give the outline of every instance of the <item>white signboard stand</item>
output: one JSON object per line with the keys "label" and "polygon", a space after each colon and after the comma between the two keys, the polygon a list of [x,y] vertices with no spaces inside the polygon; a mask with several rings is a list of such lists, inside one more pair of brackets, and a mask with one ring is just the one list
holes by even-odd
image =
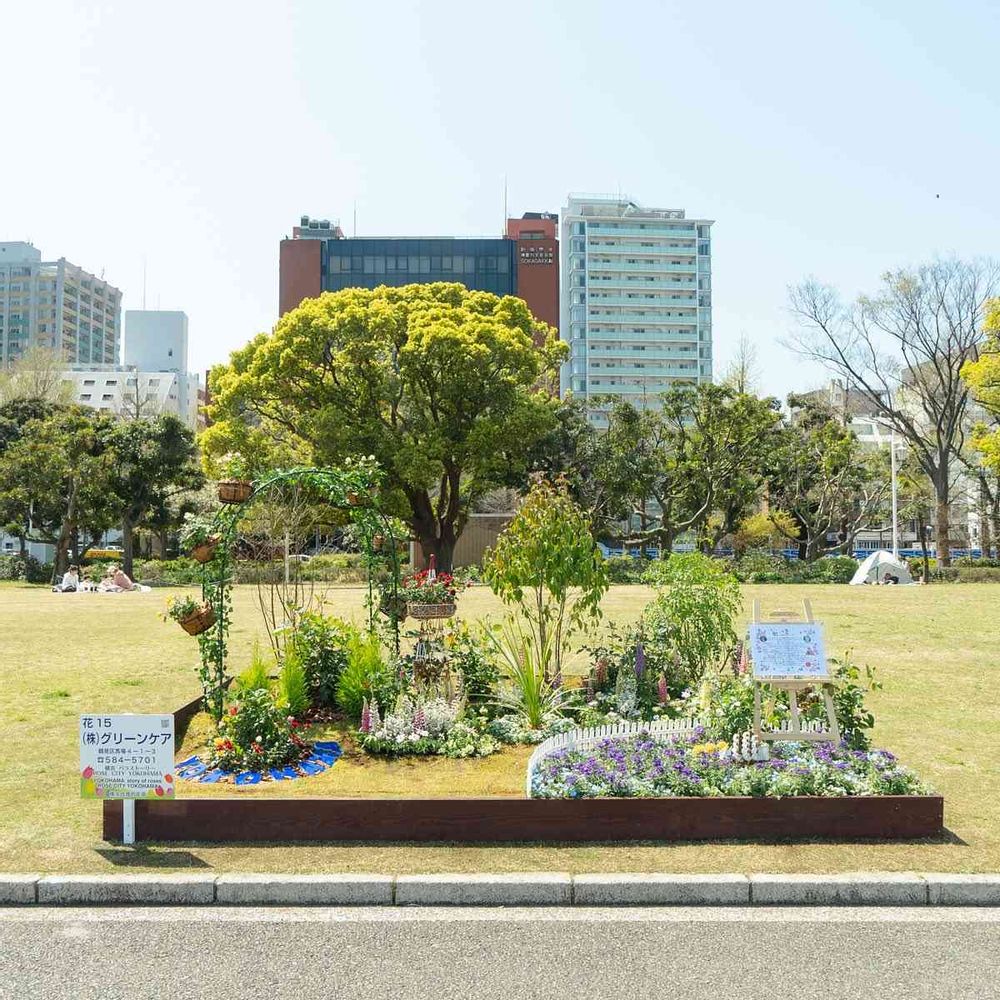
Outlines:
{"label": "white signboard stand", "polygon": [[[771,622],[762,622],[759,601],[753,601],[753,619],[749,629],[749,643],[755,683],[754,698],[754,732],[758,740],[817,741],[839,742],[840,736],[834,706],[828,685],[832,681],[827,664],[822,626],[814,620],[809,600],[803,600],[804,621],[795,621],[793,613],[780,611],[773,613]],[[761,688],[764,683],[788,691],[790,722],[779,730],[763,730],[761,718]],[[828,729],[815,725],[802,726],[798,702],[798,691],[820,685],[827,715]]]}
{"label": "white signboard stand", "polygon": [[80,753],[81,797],[85,799],[123,799],[123,843],[135,843],[135,798],[155,799],[171,798],[175,795],[174,764],[174,728],[172,715],[109,715],[92,714],[80,716]]}

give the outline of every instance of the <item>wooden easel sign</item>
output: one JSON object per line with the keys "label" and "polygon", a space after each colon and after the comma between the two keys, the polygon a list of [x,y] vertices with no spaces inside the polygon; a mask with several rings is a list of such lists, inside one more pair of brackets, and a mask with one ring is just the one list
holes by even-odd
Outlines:
{"label": "wooden easel sign", "polygon": [[[840,741],[834,706],[828,685],[832,682],[827,663],[822,625],[814,620],[808,600],[803,602],[804,620],[794,620],[791,612],[774,612],[771,621],[762,621],[759,601],[754,601],[752,622],[749,627],[749,648],[755,684],[754,713],[754,732],[759,740],[818,741]],[[790,720],[778,730],[763,730],[761,718],[761,687],[764,683],[788,691]],[[829,728],[815,723],[803,725],[800,717],[797,693],[815,686],[821,687]]]}

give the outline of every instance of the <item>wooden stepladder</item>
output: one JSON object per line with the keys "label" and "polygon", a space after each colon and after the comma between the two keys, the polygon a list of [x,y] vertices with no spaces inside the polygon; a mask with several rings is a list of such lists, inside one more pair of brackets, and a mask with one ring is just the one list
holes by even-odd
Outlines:
{"label": "wooden stepladder", "polygon": [[[794,612],[779,610],[772,612],[767,622],[761,617],[760,600],[754,599],[752,607],[751,638],[756,633],[758,655],[753,655],[754,687],[754,733],[758,741],[792,741],[839,742],[840,734],[829,686],[832,681],[826,662],[820,623],[815,623],[809,599],[803,599],[803,615],[800,619]],[[788,691],[790,720],[775,730],[764,730],[761,717],[763,684]],[[818,722],[802,724],[797,693],[816,687],[821,689],[827,716],[827,727]],[[774,626],[755,630],[752,626]]]}

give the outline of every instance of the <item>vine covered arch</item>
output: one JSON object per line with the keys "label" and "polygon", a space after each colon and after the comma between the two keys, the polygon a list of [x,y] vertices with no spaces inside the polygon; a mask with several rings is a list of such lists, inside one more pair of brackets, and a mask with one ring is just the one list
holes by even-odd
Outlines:
{"label": "vine covered arch", "polygon": [[[217,721],[222,716],[226,683],[227,642],[232,612],[232,589],[235,552],[241,525],[255,504],[269,500],[280,501],[290,488],[300,490],[317,504],[348,515],[351,523],[356,529],[367,571],[369,630],[374,630],[378,608],[374,595],[374,572],[380,564],[388,569],[389,608],[396,609],[400,574],[398,542],[392,519],[380,506],[381,473],[373,462],[361,460],[338,469],[301,467],[276,471],[251,483],[240,484],[247,495],[234,502],[223,503],[213,521],[212,534],[218,543],[211,559],[202,565],[202,599],[214,614],[214,624],[198,636],[201,655],[200,672],[206,707]],[[399,648],[399,621],[394,609],[389,616],[396,653]]]}

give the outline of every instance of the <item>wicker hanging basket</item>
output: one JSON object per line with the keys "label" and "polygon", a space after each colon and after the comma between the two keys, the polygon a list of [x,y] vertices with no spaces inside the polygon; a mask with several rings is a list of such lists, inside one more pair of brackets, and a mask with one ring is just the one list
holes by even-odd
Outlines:
{"label": "wicker hanging basket", "polygon": [[407,612],[409,616],[419,620],[442,619],[453,617],[456,612],[457,605],[453,602],[440,604],[428,604],[408,603]]}
{"label": "wicker hanging basket", "polygon": [[179,621],[180,625],[188,634],[195,636],[208,630],[216,622],[216,616],[213,608],[208,604],[204,604],[187,617]]}
{"label": "wicker hanging basket", "polygon": [[218,495],[220,502],[227,504],[235,504],[242,503],[250,497],[253,491],[253,483],[248,481],[233,479],[227,479],[218,481]]}
{"label": "wicker hanging basket", "polygon": [[203,564],[211,561],[220,542],[218,537],[212,536],[199,543],[192,548],[189,556],[199,563]]}

